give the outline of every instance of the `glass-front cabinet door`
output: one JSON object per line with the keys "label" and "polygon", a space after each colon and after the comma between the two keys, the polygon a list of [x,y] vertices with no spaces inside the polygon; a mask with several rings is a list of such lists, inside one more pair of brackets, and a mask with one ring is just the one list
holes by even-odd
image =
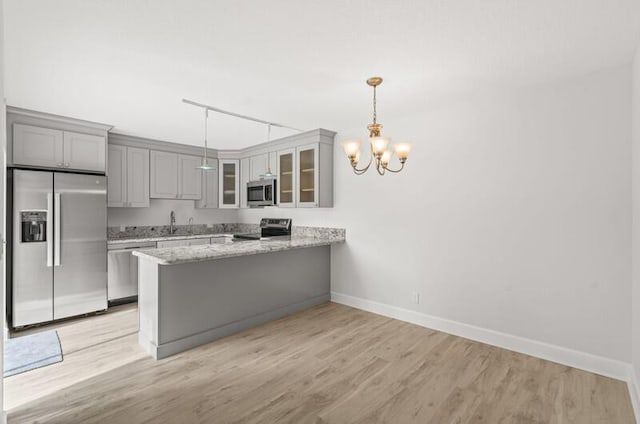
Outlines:
{"label": "glass-front cabinet door", "polygon": [[225,159],[219,161],[219,208],[239,208],[239,160],[234,160]]}
{"label": "glass-front cabinet door", "polygon": [[295,149],[289,149],[278,152],[278,178],[277,182],[278,198],[277,200],[280,207],[295,207],[295,196],[296,192],[295,175],[295,159],[296,153]]}
{"label": "glass-front cabinet door", "polygon": [[297,148],[297,175],[298,179],[297,198],[297,207],[316,207],[318,204],[318,144],[310,144],[312,145],[302,146]]}

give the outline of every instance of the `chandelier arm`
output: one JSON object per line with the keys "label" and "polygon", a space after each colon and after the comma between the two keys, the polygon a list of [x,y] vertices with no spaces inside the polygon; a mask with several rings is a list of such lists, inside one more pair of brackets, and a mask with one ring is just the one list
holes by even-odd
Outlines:
{"label": "chandelier arm", "polygon": [[386,169],[384,165],[383,166],[379,160],[377,160],[376,167],[377,172],[382,176],[385,174]]}
{"label": "chandelier arm", "polygon": [[374,146],[370,145],[370,159],[368,163],[364,168],[358,169],[357,166],[352,163],[352,166],[354,170],[355,173],[359,175],[363,174],[368,170],[372,163],[374,155],[373,152],[373,147]]}
{"label": "chandelier arm", "polygon": [[354,173],[357,175],[362,175],[366,173],[366,168],[365,170],[357,171],[354,169]]}
{"label": "chandelier arm", "polygon": [[398,173],[402,171],[405,165],[405,162],[402,162],[400,168],[396,170],[386,167],[385,166],[385,170],[394,173]]}

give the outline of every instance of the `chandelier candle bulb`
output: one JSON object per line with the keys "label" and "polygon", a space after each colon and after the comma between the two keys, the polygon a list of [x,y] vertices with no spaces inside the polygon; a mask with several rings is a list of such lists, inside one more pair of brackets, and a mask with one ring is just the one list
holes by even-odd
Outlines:
{"label": "chandelier candle bulb", "polygon": [[382,155],[380,161],[383,167],[387,168],[386,167],[391,159],[392,153],[390,150],[385,150]]}
{"label": "chandelier candle bulb", "polygon": [[385,151],[390,141],[390,139],[386,137],[371,137],[370,140],[374,154],[378,156],[382,155]]}
{"label": "chandelier candle bulb", "polygon": [[355,156],[353,160],[353,161],[357,166],[357,164],[359,161],[361,153],[360,150],[358,150],[355,155]]}
{"label": "chandelier candle bulb", "polygon": [[347,140],[342,143],[342,145],[345,152],[345,153],[349,159],[355,159],[359,156],[361,143],[360,140]]}
{"label": "chandelier candle bulb", "polygon": [[412,146],[411,144],[407,143],[397,143],[399,144],[394,144],[395,151],[398,157],[398,159],[402,162],[406,161],[411,150]]}

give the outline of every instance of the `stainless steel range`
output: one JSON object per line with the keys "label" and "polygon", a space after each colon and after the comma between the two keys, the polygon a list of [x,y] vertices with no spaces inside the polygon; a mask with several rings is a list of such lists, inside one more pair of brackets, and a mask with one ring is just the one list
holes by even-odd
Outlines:
{"label": "stainless steel range", "polygon": [[290,238],[291,234],[292,220],[287,218],[262,218],[260,222],[260,232],[250,233],[242,233],[234,234],[234,241],[251,240],[267,240],[275,238],[281,239],[284,238]]}

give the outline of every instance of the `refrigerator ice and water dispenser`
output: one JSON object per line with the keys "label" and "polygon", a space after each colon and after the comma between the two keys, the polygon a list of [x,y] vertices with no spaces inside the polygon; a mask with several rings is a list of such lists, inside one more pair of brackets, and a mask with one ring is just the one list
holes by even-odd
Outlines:
{"label": "refrigerator ice and water dispenser", "polygon": [[32,210],[30,211],[21,211],[21,242],[25,243],[38,242],[46,242],[47,211]]}

